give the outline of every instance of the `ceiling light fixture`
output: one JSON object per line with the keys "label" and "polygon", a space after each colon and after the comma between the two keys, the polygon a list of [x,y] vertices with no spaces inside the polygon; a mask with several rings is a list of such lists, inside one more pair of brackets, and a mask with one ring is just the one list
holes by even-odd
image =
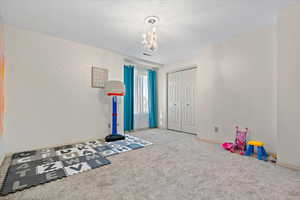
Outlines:
{"label": "ceiling light fixture", "polygon": [[159,21],[159,18],[155,16],[150,16],[145,18],[145,22],[147,27],[146,28],[146,32],[142,34],[143,39],[142,43],[144,48],[148,51],[152,53],[152,52],[156,51],[158,47],[157,42],[157,28],[156,26]]}

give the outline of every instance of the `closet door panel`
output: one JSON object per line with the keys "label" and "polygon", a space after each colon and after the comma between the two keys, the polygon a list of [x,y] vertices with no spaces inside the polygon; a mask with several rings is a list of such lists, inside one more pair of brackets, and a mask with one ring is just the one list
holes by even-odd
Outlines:
{"label": "closet door panel", "polygon": [[181,90],[181,80],[182,74],[180,73],[170,73],[172,74],[168,74],[168,129],[177,130],[181,131],[181,115],[182,117],[181,110],[181,98],[180,94]]}
{"label": "closet door panel", "polygon": [[190,133],[196,133],[196,73],[197,73],[196,69],[191,69],[193,70],[187,70],[182,72],[182,82],[181,97],[182,117],[182,131]]}

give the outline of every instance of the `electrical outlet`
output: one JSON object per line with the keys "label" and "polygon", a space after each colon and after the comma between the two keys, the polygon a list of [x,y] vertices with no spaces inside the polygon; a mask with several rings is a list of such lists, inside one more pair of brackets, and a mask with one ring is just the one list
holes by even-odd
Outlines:
{"label": "electrical outlet", "polygon": [[109,122],[108,124],[108,128],[111,128],[111,124]]}
{"label": "electrical outlet", "polygon": [[214,126],[214,131],[215,133],[219,132],[219,127],[218,126]]}

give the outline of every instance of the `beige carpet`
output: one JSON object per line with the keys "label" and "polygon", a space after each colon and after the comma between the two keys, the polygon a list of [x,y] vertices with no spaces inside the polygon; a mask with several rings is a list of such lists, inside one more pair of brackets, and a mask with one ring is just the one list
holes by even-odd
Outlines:
{"label": "beige carpet", "polygon": [[[204,143],[197,140],[195,136],[163,130],[153,129],[139,132],[138,131],[137,136],[153,142],[154,145],[141,149],[124,153],[108,158],[112,161],[111,165],[106,166],[56,181],[35,187],[0,198],[10,200],[106,200],[141,200],[145,199],[158,200],[215,200],[220,199],[224,200],[247,199],[260,200],[258,199],[271,200],[287,200],[291,199],[300,200],[300,172],[294,171],[252,158],[241,156],[223,151],[218,145]],[[4,165],[1,170],[3,172],[8,165],[9,160],[6,160]]]}

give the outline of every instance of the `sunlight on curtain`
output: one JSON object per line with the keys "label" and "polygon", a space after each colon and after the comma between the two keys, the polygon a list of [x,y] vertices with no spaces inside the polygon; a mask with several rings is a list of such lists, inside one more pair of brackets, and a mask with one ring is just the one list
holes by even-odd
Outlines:
{"label": "sunlight on curtain", "polygon": [[129,65],[125,65],[124,68],[124,82],[126,89],[126,93],[124,97],[124,131],[132,131],[134,128],[134,85],[134,67]]}
{"label": "sunlight on curtain", "polygon": [[148,128],[149,126],[149,116],[148,95],[148,71],[145,69],[135,68],[134,75],[134,128],[137,129]]}
{"label": "sunlight on curtain", "polygon": [[149,100],[149,127],[152,128],[156,128],[157,126],[157,78],[156,71],[154,70],[149,69],[148,72],[148,76]]}

